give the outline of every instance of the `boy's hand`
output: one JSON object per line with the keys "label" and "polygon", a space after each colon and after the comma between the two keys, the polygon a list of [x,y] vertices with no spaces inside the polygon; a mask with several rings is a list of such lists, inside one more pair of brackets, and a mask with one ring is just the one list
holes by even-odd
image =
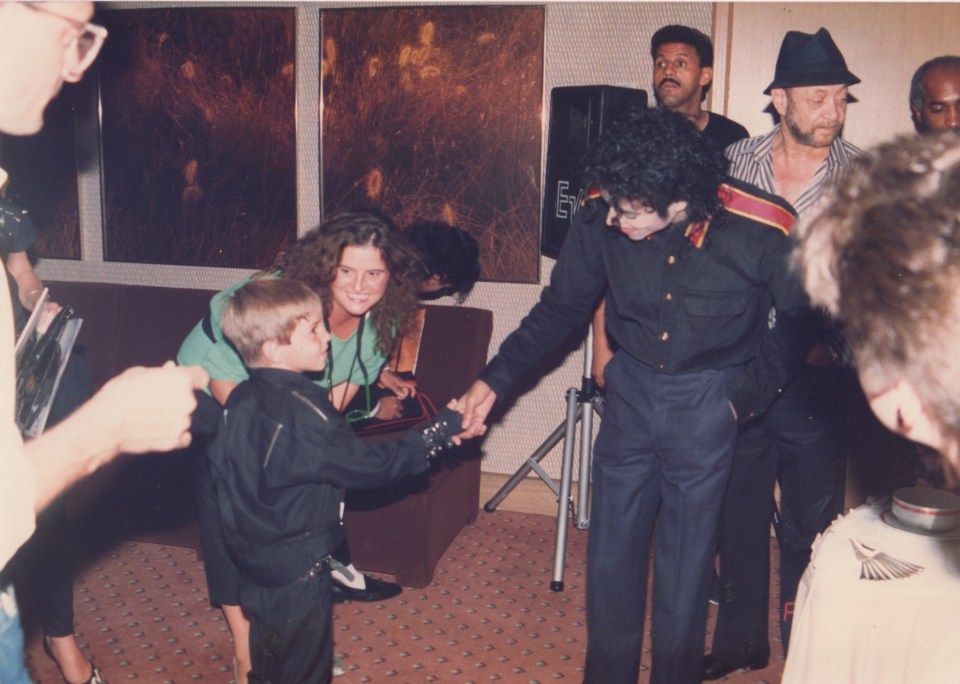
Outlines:
{"label": "boy's hand", "polygon": [[[446,404],[446,408],[462,414],[460,407],[459,409],[460,403],[457,399],[452,399]],[[451,437],[451,441],[456,445],[459,446],[462,444],[462,440],[459,435],[455,435]]]}

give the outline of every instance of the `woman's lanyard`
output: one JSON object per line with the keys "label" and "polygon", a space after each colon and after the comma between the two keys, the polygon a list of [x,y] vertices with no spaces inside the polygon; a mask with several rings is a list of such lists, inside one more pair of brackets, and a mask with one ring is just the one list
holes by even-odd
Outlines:
{"label": "woman's lanyard", "polygon": [[[371,394],[369,376],[361,354],[362,344],[362,336],[368,313],[361,319],[356,332],[356,347],[353,359],[350,366],[346,382],[349,384],[353,376],[354,369],[359,365],[364,381],[364,388],[366,409],[355,409],[346,413],[344,417],[348,423],[355,423],[369,418],[372,410],[371,403]],[[345,392],[338,412],[342,412],[346,398]],[[330,377],[332,386],[333,370],[331,357]]]}

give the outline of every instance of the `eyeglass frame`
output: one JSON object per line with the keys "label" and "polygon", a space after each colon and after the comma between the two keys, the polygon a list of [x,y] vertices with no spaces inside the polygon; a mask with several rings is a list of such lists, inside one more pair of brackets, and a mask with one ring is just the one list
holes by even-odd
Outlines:
{"label": "eyeglass frame", "polygon": [[[61,19],[69,24],[77,31],[68,47],[75,49],[77,62],[76,71],[81,74],[86,71],[97,57],[108,34],[107,28],[91,22],[82,22],[78,20],[50,10],[36,2],[22,2],[18,5],[36,12]],[[93,35],[92,45],[82,57],[80,53],[80,40],[87,34]]]}

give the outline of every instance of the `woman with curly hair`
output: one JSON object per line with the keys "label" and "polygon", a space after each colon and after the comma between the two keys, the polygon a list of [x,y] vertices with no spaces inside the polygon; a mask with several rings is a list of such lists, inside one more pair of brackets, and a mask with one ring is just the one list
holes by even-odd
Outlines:
{"label": "woman with curly hair", "polygon": [[[330,389],[332,403],[342,412],[362,388],[376,381],[397,334],[403,332],[417,306],[416,287],[426,276],[422,262],[401,232],[385,218],[371,213],[349,212],[336,215],[277,256],[274,265],[213,296],[210,313],[188,335],[177,354],[180,365],[200,365],[210,374],[209,394],[200,395],[194,432],[208,437],[219,418],[221,407],[235,386],[249,375],[240,357],[219,328],[220,317],[234,291],[253,278],[292,278],[303,282],[321,294],[332,340],[326,371],[315,381]],[[198,459],[196,482],[198,514],[210,600],[221,605],[234,638],[238,681],[245,682],[250,665],[249,624],[239,605],[238,571],[224,544],[206,460]],[[335,600],[381,601],[400,594],[401,586],[365,576],[352,566],[346,541],[333,554],[346,570],[332,572]],[[349,419],[393,418],[400,407],[399,400],[381,399],[378,406],[347,414]],[[414,391],[412,384],[385,373],[384,380],[400,399]]]}
{"label": "woman with curly hair", "polygon": [[[327,375],[331,380],[332,401],[341,412],[351,401],[361,387],[371,383],[363,376],[372,372],[372,379],[376,378],[398,334],[403,334],[417,306],[416,290],[426,275],[421,260],[402,233],[391,226],[384,230],[385,220],[372,214],[346,213],[337,216],[300,240],[289,251],[279,254],[272,271],[307,284],[322,296],[332,340]],[[392,380],[390,388],[401,399],[412,391],[412,385]],[[382,406],[376,414],[382,418],[391,418],[397,406],[392,404],[389,410]]]}

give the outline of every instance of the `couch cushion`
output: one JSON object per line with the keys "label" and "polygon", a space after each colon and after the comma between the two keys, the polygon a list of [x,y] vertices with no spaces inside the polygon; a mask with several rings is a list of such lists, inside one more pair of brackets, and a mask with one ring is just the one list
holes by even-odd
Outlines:
{"label": "couch cushion", "polygon": [[158,365],[167,360],[174,359],[181,343],[188,332],[209,310],[209,301],[215,292],[206,290],[59,281],[48,281],[51,297],[59,303],[72,306],[78,317],[83,319],[76,348],[89,364],[94,388],[98,388],[109,379],[129,367],[137,365]]}

